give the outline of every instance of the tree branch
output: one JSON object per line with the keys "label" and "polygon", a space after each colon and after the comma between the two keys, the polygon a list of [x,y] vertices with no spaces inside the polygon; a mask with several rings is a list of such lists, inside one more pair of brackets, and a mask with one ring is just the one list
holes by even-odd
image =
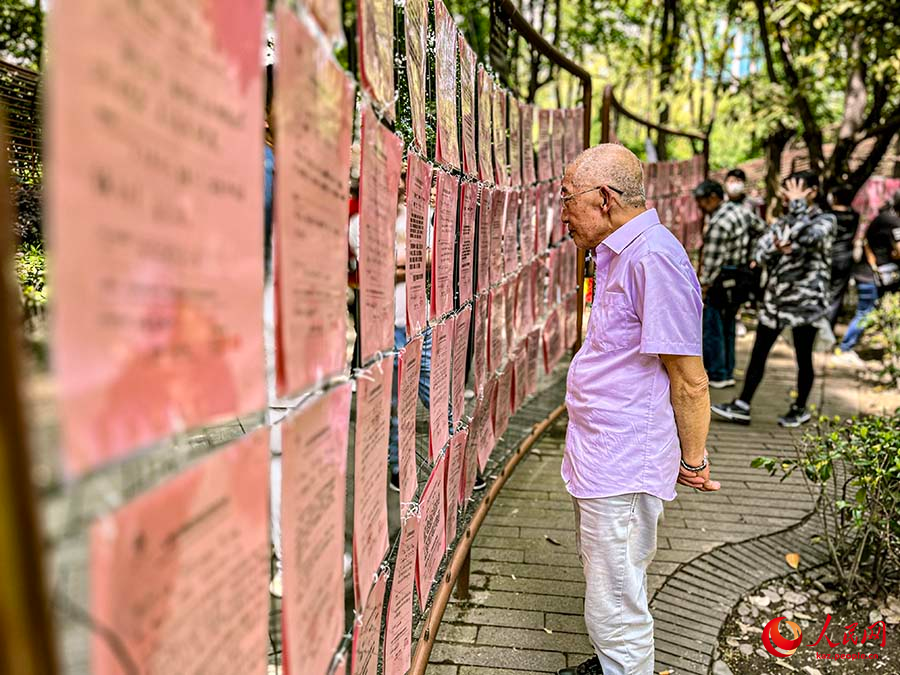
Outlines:
{"label": "tree branch", "polygon": [[851,173],[847,181],[852,188],[858,190],[874,172],[889,148],[895,134],[900,128],[900,117],[898,117],[893,128],[885,126],[885,130],[877,139],[874,146],[869,154],[856,170]]}
{"label": "tree branch", "polygon": [[777,21],[775,27],[781,59],[786,79],[791,91],[791,101],[803,125],[803,137],[806,144],[811,166],[815,171],[821,171],[824,166],[824,158],[822,133],[816,120],[809,101],[802,92],[800,79],[793,63],[790,45]]}
{"label": "tree branch", "polygon": [[764,0],[755,0],[755,5],[757,13],[757,17],[760,33],[760,40],[763,46],[766,66],[770,82],[774,84],[778,82],[778,78],[774,66],[774,62],[770,44],[768,25],[766,20]]}

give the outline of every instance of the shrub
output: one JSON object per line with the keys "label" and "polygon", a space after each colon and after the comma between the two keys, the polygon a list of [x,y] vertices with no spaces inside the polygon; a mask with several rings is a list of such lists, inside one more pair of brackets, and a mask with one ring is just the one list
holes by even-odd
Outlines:
{"label": "shrub", "polygon": [[31,320],[42,315],[47,303],[47,291],[45,283],[45,260],[43,247],[33,244],[22,244],[16,254],[16,271],[20,292],[20,297],[26,320]]}
{"label": "shrub", "polygon": [[850,597],[858,593],[896,589],[900,581],[900,438],[900,410],[890,416],[855,418],[843,421],[838,418],[820,418],[815,433],[807,433],[796,446],[794,456],[782,458],[759,457],[752,462],[753,467],[767,469],[771,476],[780,473],[782,481],[799,470],[816,501],[816,516],[823,522],[819,539],[827,545],[831,562],[842,591]]}
{"label": "shrub", "polygon": [[12,203],[16,209],[16,219],[14,227],[15,234],[21,244],[29,245],[42,246],[42,186],[38,184],[19,184],[12,187]]}

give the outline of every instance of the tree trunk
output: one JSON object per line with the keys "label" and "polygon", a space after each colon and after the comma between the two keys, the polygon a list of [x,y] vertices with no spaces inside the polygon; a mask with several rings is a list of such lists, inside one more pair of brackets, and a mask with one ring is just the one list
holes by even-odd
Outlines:
{"label": "tree trunk", "polygon": [[[658,113],[659,124],[666,125],[669,120],[669,106],[665,98],[669,95],[669,88],[675,69],[681,26],[679,0],[664,0],[663,17],[660,35],[661,46],[660,55],[660,96],[662,100]],[[667,145],[667,134],[661,131],[657,134],[657,154],[660,161],[668,160]]]}
{"label": "tree trunk", "polygon": [[780,214],[781,204],[778,195],[780,189],[781,173],[781,157],[785,146],[794,135],[793,131],[781,127],[770,135],[764,143],[766,173],[765,177],[766,197],[766,213],[769,218]]}

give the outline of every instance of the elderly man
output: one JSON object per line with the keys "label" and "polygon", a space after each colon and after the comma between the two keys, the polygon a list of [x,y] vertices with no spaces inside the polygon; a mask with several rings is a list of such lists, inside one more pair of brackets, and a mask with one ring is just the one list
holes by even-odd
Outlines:
{"label": "elderly man", "polygon": [[570,365],[566,397],[569,419],[562,476],[574,502],[577,546],[586,578],[585,623],[597,655],[581,665],[559,671],[560,675],[652,675],[654,664],[653,622],[648,605],[646,571],[656,552],[657,527],[665,502],[676,498],[675,482],[702,491],[719,490],[719,484],[711,480],[705,444],[709,425],[707,378],[701,356],[702,299],[697,277],[681,244],[661,224],[655,209],[646,209],[641,166],[636,156],[621,145],[603,144],[584,151],[567,169],[561,188],[562,218],[578,247],[593,250],[596,264],[595,297],[584,344]]}

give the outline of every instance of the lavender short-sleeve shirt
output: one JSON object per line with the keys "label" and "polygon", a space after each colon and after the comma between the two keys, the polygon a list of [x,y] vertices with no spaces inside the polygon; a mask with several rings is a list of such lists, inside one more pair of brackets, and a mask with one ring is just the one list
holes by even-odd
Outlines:
{"label": "lavender short-sleeve shirt", "polygon": [[568,490],[575,498],[598,498],[643,491],[668,501],[674,499],[681,450],[671,401],[669,377],[659,354],[702,356],[702,296],[697,276],[682,245],[660,222],[656,209],[651,209],[634,218],[606,238],[595,250],[596,271],[594,300],[584,343],[569,367],[566,401],[569,421],[561,473]]}

